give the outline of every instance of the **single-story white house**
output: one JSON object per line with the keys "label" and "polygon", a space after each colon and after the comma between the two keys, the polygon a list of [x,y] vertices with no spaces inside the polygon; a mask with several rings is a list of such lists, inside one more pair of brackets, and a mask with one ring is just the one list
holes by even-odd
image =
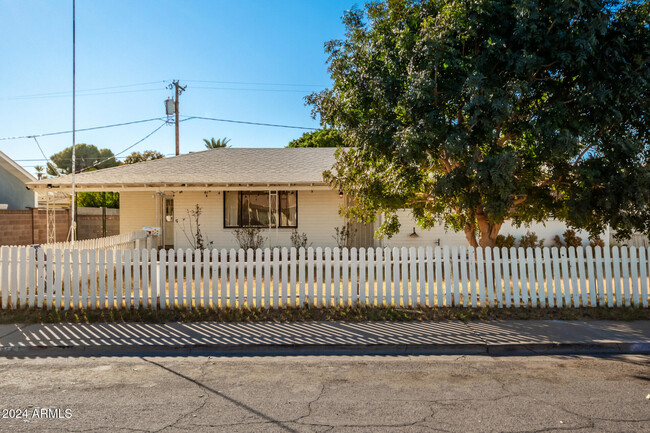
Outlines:
{"label": "single-story white house", "polygon": [[[199,205],[201,212],[199,219],[200,228],[207,245],[214,248],[239,248],[234,234],[236,230],[245,227],[259,227],[265,239],[265,247],[291,247],[291,232],[305,233],[308,243],[315,247],[336,247],[335,232],[347,224],[338,212],[348,199],[323,181],[322,172],[331,168],[335,160],[333,148],[220,148],[78,174],[76,178],[76,191],[112,191],[120,193],[120,233],[127,233],[149,227],[159,227],[158,246],[168,248],[192,248],[191,212]],[[423,231],[406,210],[400,212],[401,232],[389,239],[373,239],[374,225],[353,224],[354,237],[350,245],[358,247],[403,246],[468,245],[464,234],[446,230],[443,226]],[[554,235],[564,233],[565,226],[556,220],[517,229],[505,223],[500,233],[521,236],[531,229],[550,246]],[[37,191],[71,192],[71,175],[28,183]],[[587,244],[587,235],[582,232],[583,241]]]}
{"label": "single-story white house", "polygon": [[0,150],[0,209],[7,209],[20,210],[37,207],[37,197],[34,191],[28,188],[27,184],[36,181],[36,178],[19,165]]}

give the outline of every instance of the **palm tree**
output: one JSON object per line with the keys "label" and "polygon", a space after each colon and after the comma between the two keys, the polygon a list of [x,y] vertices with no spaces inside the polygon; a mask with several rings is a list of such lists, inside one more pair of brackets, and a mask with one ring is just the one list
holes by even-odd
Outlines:
{"label": "palm tree", "polygon": [[33,167],[36,172],[37,176],[39,180],[42,178],[44,170],[44,167],[39,165]]}
{"label": "palm tree", "polygon": [[226,137],[225,138],[216,140],[213,138],[209,140],[204,138],[205,146],[208,149],[212,149],[230,147],[226,145],[230,142],[230,139]]}

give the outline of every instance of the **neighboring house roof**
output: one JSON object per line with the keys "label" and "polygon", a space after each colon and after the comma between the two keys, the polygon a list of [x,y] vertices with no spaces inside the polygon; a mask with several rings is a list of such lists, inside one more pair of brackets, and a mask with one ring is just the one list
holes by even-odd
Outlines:
{"label": "neighboring house roof", "polygon": [[[105,187],[180,186],[203,185],[218,186],[241,185],[324,185],[322,172],[331,169],[335,161],[335,148],[219,148],[149,161],[76,174],[75,184],[81,189],[90,189],[94,187]],[[35,181],[30,184],[37,187],[53,186],[66,187],[71,184],[71,175]]]}
{"label": "neighboring house roof", "polygon": [[5,154],[0,151],[0,166],[2,167],[21,181],[27,184],[36,181],[36,179],[33,175],[28,172]]}

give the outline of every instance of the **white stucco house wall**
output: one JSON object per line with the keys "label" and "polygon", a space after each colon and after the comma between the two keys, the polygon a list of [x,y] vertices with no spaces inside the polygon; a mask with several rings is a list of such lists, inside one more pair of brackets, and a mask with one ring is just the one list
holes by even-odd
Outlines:
{"label": "white stucco house wall", "polygon": [[[76,191],[112,191],[120,193],[120,233],[126,233],[148,227],[159,227],[161,233],[158,239],[158,246],[168,248],[191,248],[189,221],[193,210],[199,205],[201,210],[199,221],[202,234],[211,248],[239,248],[234,232],[240,227],[259,226],[265,239],[265,247],[291,247],[291,231],[306,234],[309,244],[315,247],[337,247],[334,236],[336,227],[342,227],[347,223],[338,212],[348,199],[323,181],[322,172],[331,168],[335,160],[333,148],[220,148],[78,174],[76,178]],[[401,231],[390,239],[373,239],[374,225],[355,225],[357,235],[351,244],[358,247],[452,245],[466,246],[467,242],[463,233],[448,232],[442,225],[426,231],[418,227],[408,210],[400,211]],[[501,234],[512,234],[518,237],[531,230],[551,245],[553,237],[564,232],[567,228],[557,220],[528,227],[515,228],[506,223],[501,230]],[[53,191],[70,192],[70,175],[29,183],[38,191]],[[584,233],[579,233],[586,245],[588,236]]]}
{"label": "white stucco house wall", "polygon": [[28,187],[28,183],[35,182],[35,177],[28,172],[5,154],[0,151],[0,209],[24,210],[28,208],[37,207],[37,197],[35,192]]}

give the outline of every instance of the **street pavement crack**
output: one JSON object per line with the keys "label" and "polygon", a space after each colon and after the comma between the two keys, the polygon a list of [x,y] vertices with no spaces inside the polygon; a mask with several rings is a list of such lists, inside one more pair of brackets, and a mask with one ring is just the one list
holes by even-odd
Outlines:
{"label": "street pavement crack", "polygon": [[[270,423],[272,423],[286,431],[291,432],[298,432],[291,428],[281,421],[275,419],[229,396],[202,383],[197,380],[171,369],[159,363],[149,359],[141,358],[145,361],[186,380],[213,394],[265,420]],[[205,405],[206,400],[205,398],[201,405]],[[196,408],[193,412],[200,408]]]}

